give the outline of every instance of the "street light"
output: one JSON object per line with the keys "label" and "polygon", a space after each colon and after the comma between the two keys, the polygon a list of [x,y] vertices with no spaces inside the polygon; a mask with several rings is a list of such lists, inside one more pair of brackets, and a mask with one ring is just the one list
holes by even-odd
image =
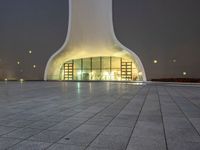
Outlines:
{"label": "street light", "polygon": [[187,72],[183,72],[183,75],[186,76],[187,74]]}
{"label": "street light", "polygon": [[173,59],[172,62],[175,63],[178,61],[175,59]]}
{"label": "street light", "polygon": [[36,65],[33,65],[34,70],[36,67]]}
{"label": "street light", "polygon": [[158,63],[158,60],[155,60],[153,61],[155,65],[156,64]]}

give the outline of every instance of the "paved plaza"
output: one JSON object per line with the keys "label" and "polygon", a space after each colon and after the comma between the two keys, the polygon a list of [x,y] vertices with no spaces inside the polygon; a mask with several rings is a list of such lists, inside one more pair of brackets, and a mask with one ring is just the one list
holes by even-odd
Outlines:
{"label": "paved plaza", "polygon": [[168,83],[150,83],[144,84],[112,82],[26,82],[22,83],[18,82],[0,82],[0,150],[41,150],[45,149],[50,150],[200,150],[200,86],[185,84],[187,85]]}

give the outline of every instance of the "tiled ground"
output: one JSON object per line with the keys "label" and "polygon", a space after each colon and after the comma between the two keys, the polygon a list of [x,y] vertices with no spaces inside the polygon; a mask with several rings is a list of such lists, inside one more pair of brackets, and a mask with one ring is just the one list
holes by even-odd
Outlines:
{"label": "tiled ground", "polygon": [[26,82],[22,84],[15,82],[7,82],[9,83],[0,82],[0,150],[8,149],[15,150],[38,150],[42,149],[53,150],[200,150],[200,86],[182,86],[178,84],[161,84],[150,83],[146,85],[138,85],[130,83],[83,82],[79,83],[73,82],[66,83],[58,82]]}

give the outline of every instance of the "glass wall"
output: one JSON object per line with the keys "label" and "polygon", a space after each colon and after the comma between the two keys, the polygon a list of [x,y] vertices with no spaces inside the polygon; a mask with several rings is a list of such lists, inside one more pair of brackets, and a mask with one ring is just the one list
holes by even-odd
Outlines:
{"label": "glass wall", "polygon": [[94,57],[90,58],[86,58],[76,59],[65,62],[61,70],[60,76],[61,80],[68,80],[64,78],[66,72],[69,72],[69,70],[66,70],[64,66],[69,63],[72,63],[73,61],[73,79],[71,80],[137,80],[138,76],[138,72],[136,68],[135,69],[135,65],[132,60],[125,59],[118,57]]}

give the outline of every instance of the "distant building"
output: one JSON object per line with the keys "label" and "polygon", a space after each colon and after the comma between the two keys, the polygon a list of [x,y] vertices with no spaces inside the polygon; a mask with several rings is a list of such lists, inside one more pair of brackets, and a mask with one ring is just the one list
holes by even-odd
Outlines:
{"label": "distant building", "polygon": [[47,80],[136,80],[145,81],[146,77],[144,69],[142,64],[138,56],[132,51],[128,49],[119,42],[116,37],[114,31],[113,27],[112,4],[112,0],[69,0],[69,21],[68,32],[66,40],[61,49],[56,52],[49,60],[46,67],[44,79]]}

